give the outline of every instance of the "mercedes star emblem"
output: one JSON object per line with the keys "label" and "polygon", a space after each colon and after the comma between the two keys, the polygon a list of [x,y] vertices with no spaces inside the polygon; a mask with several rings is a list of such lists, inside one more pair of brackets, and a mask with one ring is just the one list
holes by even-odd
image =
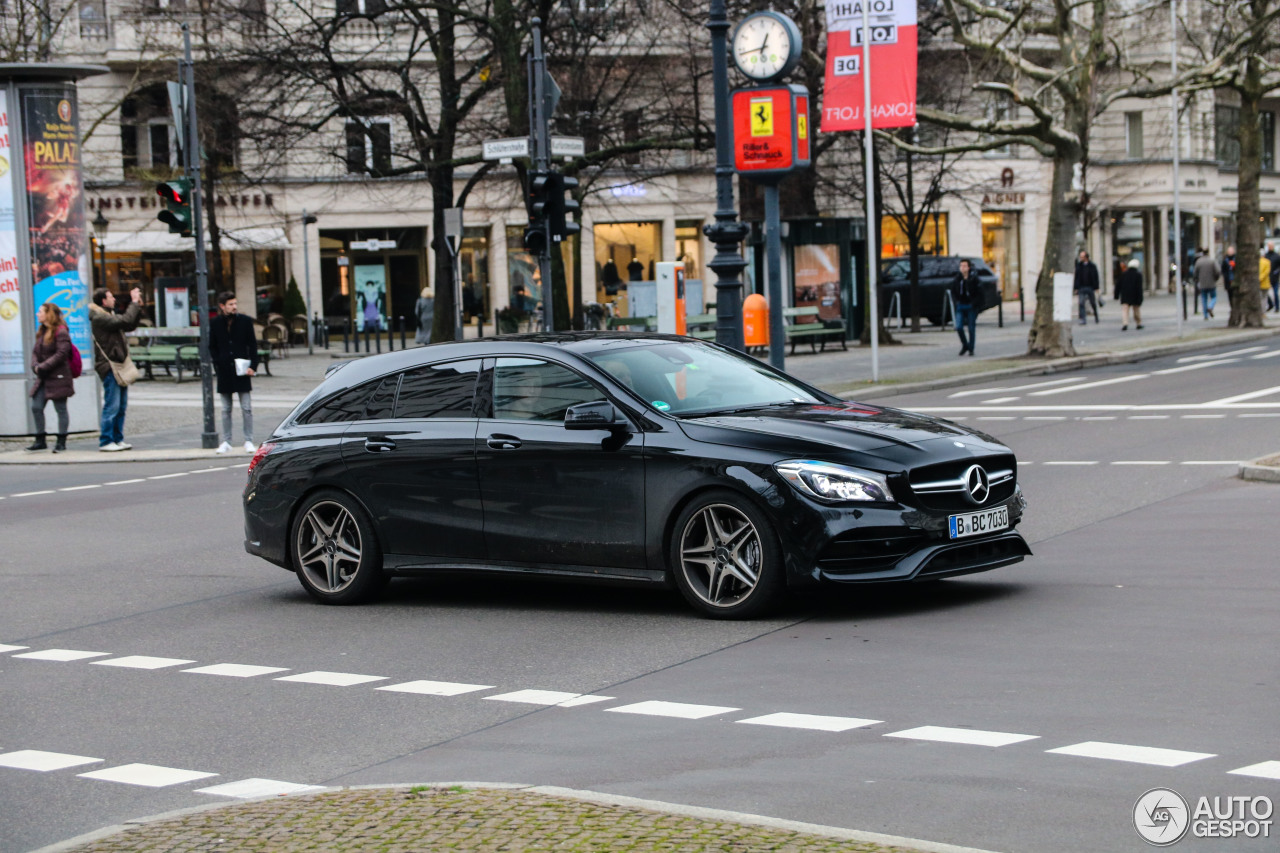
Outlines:
{"label": "mercedes star emblem", "polygon": [[976,505],[981,505],[988,498],[990,490],[989,478],[987,472],[979,465],[973,465],[965,472],[965,482],[970,500]]}

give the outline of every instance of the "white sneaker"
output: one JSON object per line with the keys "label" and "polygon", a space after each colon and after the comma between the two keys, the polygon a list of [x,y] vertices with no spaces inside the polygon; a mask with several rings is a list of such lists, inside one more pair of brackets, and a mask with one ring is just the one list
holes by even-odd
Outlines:
{"label": "white sneaker", "polygon": [[133,449],[132,445],[126,442],[118,442],[118,450],[124,451]]}
{"label": "white sneaker", "polygon": [[245,453],[252,453],[256,452],[256,447],[252,441],[246,441],[243,446]]}
{"label": "white sneaker", "polygon": [[221,443],[216,452],[219,454],[225,454],[231,451],[231,444],[225,441]]}
{"label": "white sneaker", "polygon": [[118,452],[123,449],[120,445],[114,442],[112,442],[105,445],[101,445],[98,449],[102,452]]}

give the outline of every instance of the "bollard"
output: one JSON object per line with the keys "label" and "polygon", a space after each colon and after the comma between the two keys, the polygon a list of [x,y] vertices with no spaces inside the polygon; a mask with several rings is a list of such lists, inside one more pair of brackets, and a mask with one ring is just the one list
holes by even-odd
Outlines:
{"label": "bollard", "polygon": [[374,333],[374,339],[376,347],[376,353],[381,354],[381,328],[375,328]]}
{"label": "bollard", "polygon": [[402,350],[407,349],[405,328],[406,324],[404,315],[400,315],[398,318],[401,348]]}
{"label": "bollard", "polygon": [[364,350],[367,355],[370,351],[370,347],[369,330],[367,324],[363,330],[364,338]]}
{"label": "bollard", "polygon": [[343,323],[343,331],[342,333],[343,337],[344,353],[349,353],[349,334],[350,318],[344,318]]}
{"label": "bollard", "polygon": [[[394,351],[394,320],[393,318],[388,327],[388,351]],[[379,342],[380,340],[380,330],[379,332]]]}

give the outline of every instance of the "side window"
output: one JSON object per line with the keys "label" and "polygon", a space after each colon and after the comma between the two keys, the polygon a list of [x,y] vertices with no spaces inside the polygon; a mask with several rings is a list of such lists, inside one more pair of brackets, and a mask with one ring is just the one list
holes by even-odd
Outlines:
{"label": "side window", "polygon": [[564,367],[536,359],[520,358],[498,358],[494,367],[493,386],[493,418],[555,422],[562,422],[567,408],[572,405],[604,399],[606,395],[594,385],[578,374]]}
{"label": "side window", "polygon": [[399,419],[443,418],[468,418],[472,416],[472,406],[477,378],[482,360],[474,359],[422,367],[407,371],[403,375],[395,408],[395,416]]}
{"label": "side window", "polygon": [[354,387],[330,397],[315,406],[299,419],[300,424],[332,423],[356,421],[365,417],[366,405],[381,380],[375,380]]}
{"label": "side window", "polygon": [[400,381],[401,374],[394,374],[384,378],[367,403],[365,415],[365,419],[388,419],[393,417],[396,394]]}

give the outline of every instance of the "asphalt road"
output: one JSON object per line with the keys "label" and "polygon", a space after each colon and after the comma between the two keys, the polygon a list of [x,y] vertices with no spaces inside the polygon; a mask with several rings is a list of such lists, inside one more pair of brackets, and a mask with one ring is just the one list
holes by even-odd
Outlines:
{"label": "asphalt road", "polygon": [[[1130,823],[1135,800],[1151,787],[1168,786],[1186,796],[1280,796],[1280,661],[1275,654],[1280,597],[1274,542],[1280,527],[1280,487],[1236,481],[1234,462],[1280,450],[1280,346],[1279,342],[1174,359],[891,398],[888,403],[960,419],[1006,441],[1017,451],[1030,508],[1023,529],[1037,554],[1020,565],[924,588],[851,592],[796,602],[770,621],[725,624],[698,619],[674,594],[482,580],[397,580],[384,601],[356,609],[311,604],[292,576],[242,552],[239,490],[244,462],[15,467],[0,470],[0,663],[0,850],[26,850],[139,815],[218,800],[203,789],[252,778],[307,785],[466,780],[552,784],[755,813],[1004,851],[1147,850]],[[1177,849],[1263,851],[1275,840],[1186,840]]]}

